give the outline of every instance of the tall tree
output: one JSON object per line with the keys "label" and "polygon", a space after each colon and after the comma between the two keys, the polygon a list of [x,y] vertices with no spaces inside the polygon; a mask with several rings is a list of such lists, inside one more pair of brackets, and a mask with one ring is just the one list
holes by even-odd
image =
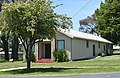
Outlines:
{"label": "tall tree", "polygon": [[60,15],[54,12],[54,9],[60,5],[52,6],[52,2],[48,2],[43,0],[36,0],[38,1],[28,2],[30,3],[18,2],[8,4],[4,4],[3,6],[3,10],[0,15],[1,19],[2,21],[3,19],[4,24],[2,24],[3,28],[5,26],[9,27],[8,28],[11,32],[13,36],[18,36],[21,41],[25,49],[26,53],[27,67],[29,71],[30,69],[30,58],[33,44],[34,44],[36,40],[40,40],[41,41],[46,38],[51,39],[55,37],[55,33],[58,27],[59,28],[67,28],[71,25],[71,21],[70,18],[64,15]]}
{"label": "tall tree", "polygon": [[103,2],[102,2],[99,9],[97,9],[95,13],[97,18],[97,22],[96,23],[99,31],[102,37],[103,37],[115,43],[116,45],[119,41],[120,43],[120,0],[105,0],[104,4]]}
{"label": "tall tree", "polygon": [[[9,62],[9,52],[8,54],[9,50],[8,47],[9,49],[9,42],[8,42],[10,34],[2,34],[1,39],[1,44],[2,42],[3,49],[5,53],[5,60],[8,60]],[[17,60],[18,60],[18,49],[19,43],[18,38],[12,37],[11,36],[12,40],[11,39],[12,43],[12,52],[11,56],[13,56],[10,58]],[[2,11],[1,6],[2,8],[2,3],[5,3],[3,2],[7,3],[11,3],[13,1],[7,0],[1,0],[0,3],[0,11]],[[3,31],[1,30],[3,33],[7,31]]]}
{"label": "tall tree", "polygon": [[95,25],[96,19],[96,15],[95,14],[91,14],[93,15],[89,16],[86,18],[79,21],[80,27],[79,26],[79,31],[81,31],[87,33],[94,34],[98,34],[96,24]]}
{"label": "tall tree", "polygon": [[[18,60],[18,51],[19,45],[19,41],[18,37],[14,35],[12,38],[12,53],[11,58],[14,60]],[[13,2],[14,4],[14,0],[10,0],[12,1],[9,3]]]}
{"label": "tall tree", "polygon": [[[9,55],[8,42],[9,37],[8,32],[9,34],[8,30],[6,33],[6,28],[4,27],[1,28],[0,26],[1,33],[0,36],[0,40],[2,41],[0,41],[3,47],[3,51],[5,52],[4,56],[5,54],[5,60],[9,61]],[[0,13],[2,11],[1,6],[2,8],[2,3],[8,1],[6,0],[0,0]]]}
{"label": "tall tree", "polygon": [[9,36],[5,36],[4,34],[1,38],[3,47],[3,51],[5,52],[4,56],[5,54],[5,60],[9,61],[9,55],[8,51],[9,53],[8,46],[8,40]]}
{"label": "tall tree", "polygon": [[11,58],[15,60],[18,60],[18,54],[19,42],[18,37],[15,36],[11,39],[13,39],[12,42],[12,53]]}

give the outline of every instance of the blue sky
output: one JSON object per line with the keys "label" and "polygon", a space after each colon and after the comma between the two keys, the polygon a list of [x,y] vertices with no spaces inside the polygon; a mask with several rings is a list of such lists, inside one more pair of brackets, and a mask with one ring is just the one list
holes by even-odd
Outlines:
{"label": "blue sky", "polygon": [[63,5],[56,8],[55,11],[60,14],[66,14],[71,17],[72,17],[73,27],[76,31],[77,30],[79,29],[79,20],[86,18],[88,16],[92,15],[97,8],[99,8],[101,1],[105,1],[103,0],[52,0],[55,5],[58,4],[63,4]]}

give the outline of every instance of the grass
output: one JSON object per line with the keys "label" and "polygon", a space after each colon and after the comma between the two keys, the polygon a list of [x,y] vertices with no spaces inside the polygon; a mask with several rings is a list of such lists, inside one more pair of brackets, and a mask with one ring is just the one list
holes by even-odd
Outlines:
{"label": "grass", "polygon": [[26,70],[28,69],[18,70],[11,71],[1,72],[0,74],[4,75],[8,74],[6,75],[15,75],[20,76],[18,75],[22,76],[25,75],[23,76],[37,75],[57,75],[70,74],[74,74],[89,73],[98,73],[107,72],[111,72],[112,69],[112,72],[120,72],[120,67],[119,69],[117,68],[32,68],[30,73]]}
{"label": "grass", "polygon": [[[0,74],[5,75],[3,74],[7,75],[5,74],[10,75],[54,75],[69,74],[73,74],[88,73],[94,73],[109,72],[120,72],[120,61],[119,63],[120,57],[120,52],[115,52],[114,55],[110,56],[101,57],[87,60],[75,61],[65,62],[55,63],[57,62],[51,63],[32,63],[32,67],[30,73],[25,69],[23,69],[11,71],[0,72]],[[12,68],[19,67],[26,67],[26,63],[20,62],[22,61],[18,61],[16,62],[0,62],[0,69]]]}
{"label": "grass", "polygon": [[4,61],[0,61],[0,70],[3,69],[14,68],[21,67],[25,67],[26,65],[26,63],[24,63],[21,61],[12,62]]}

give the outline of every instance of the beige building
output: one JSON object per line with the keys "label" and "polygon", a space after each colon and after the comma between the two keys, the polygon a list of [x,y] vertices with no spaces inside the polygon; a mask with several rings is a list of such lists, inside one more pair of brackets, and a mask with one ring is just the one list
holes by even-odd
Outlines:
{"label": "beige building", "polygon": [[53,41],[47,40],[47,39],[42,42],[36,43],[35,46],[35,52],[36,60],[39,61],[41,60],[46,61],[46,60],[49,61],[53,61],[53,54],[52,52],[56,49],[61,50],[59,49],[64,49],[66,50],[69,57],[69,60],[77,60],[81,59],[90,58],[98,56],[99,53],[111,54],[112,52],[112,42],[109,41],[101,37],[92,35],[90,34],[84,33],[70,29],[71,30],[65,29],[67,30],[61,29],[60,30],[56,32],[56,38],[52,40]]}

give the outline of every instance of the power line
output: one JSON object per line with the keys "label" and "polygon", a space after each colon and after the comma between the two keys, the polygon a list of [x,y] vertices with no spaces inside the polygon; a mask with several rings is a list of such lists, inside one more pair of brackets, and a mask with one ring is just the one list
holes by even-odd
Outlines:
{"label": "power line", "polygon": [[76,16],[79,12],[83,10],[92,0],[89,0],[81,9],[72,16],[72,18]]}

